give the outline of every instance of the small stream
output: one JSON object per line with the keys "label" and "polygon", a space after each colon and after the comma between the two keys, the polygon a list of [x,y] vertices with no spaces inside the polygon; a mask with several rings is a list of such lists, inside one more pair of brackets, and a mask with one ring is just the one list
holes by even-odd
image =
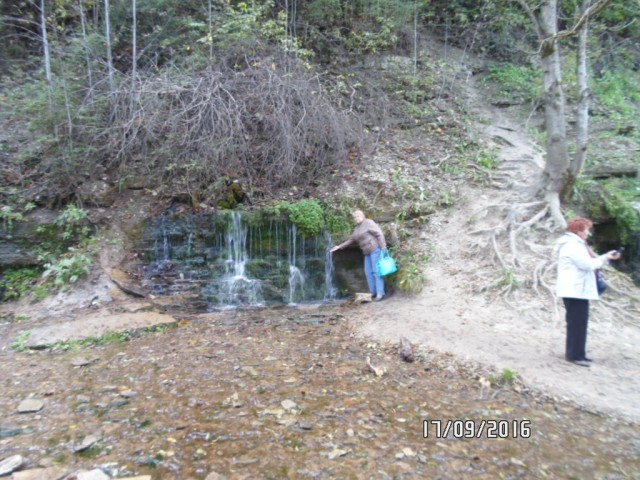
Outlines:
{"label": "small stream", "polygon": [[[176,218],[165,216],[149,220],[145,227],[137,249],[143,264],[143,282],[153,295],[195,294],[203,308],[208,311],[242,306],[293,305],[303,303],[328,302],[340,298],[349,288],[343,279],[350,274],[344,271],[337,275],[330,250],[332,240],[328,231],[308,239],[300,235],[295,225],[288,221],[257,214],[234,211],[219,215],[193,215]],[[358,261],[354,266],[346,262],[341,269],[361,268]]]}

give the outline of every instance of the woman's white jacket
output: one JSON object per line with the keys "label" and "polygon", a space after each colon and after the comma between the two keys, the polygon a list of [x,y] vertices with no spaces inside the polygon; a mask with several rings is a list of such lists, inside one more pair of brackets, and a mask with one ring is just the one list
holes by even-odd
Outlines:
{"label": "woman's white jacket", "polygon": [[556,247],[558,254],[558,266],[556,290],[557,297],[594,300],[599,298],[596,285],[595,270],[600,268],[608,262],[606,255],[591,257],[588,246],[584,240],[574,233],[567,233],[559,239]]}

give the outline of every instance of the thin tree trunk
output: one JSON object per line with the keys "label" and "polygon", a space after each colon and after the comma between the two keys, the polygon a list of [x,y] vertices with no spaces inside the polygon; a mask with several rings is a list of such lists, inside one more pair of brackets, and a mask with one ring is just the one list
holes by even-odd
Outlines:
{"label": "thin tree trunk", "polygon": [[[571,164],[571,172],[573,177],[576,178],[582,169],[586,159],[589,136],[589,121],[588,114],[590,95],[588,84],[587,57],[588,27],[588,18],[581,27],[578,37],[577,68],[577,79],[579,92],[576,116],[577,116],[576,151],[575,157]],[[591,0],[583,0],[582,9],[583,16],[590,7]]]}
{"label": "thin tree trunk", "polygon": [[107,60],[108,76],[110,94],[114,92],[114,72],[110,34],[109,0],[104,0],[105,16],[104,14],[105,22],[105,36],[107,51]]}
{"label": "thin tree trunk", "polygon": [[212,16],[212,1],[208,0],[208,33],[209,51],[210,61],[213,61],[213,38],[212,21],[213,23]]}
{"label": "thin tree trunk", "polygon": [[136,0],[132,0],[132,84],[135,85],[137,72],[137,11]]}
{"label": "thin tree trunk", "polygon": [[413,48],[414,46],[413,70],[413,74],[414,78],[417,77],[417,70],[418,48],[418,36],[417,23],[418,15],[417,0],[414,0],[414,43]]}
{"label": "thin tree trunk", "polygon": [[285,12],[285,43],[284,41],[285,49],[285,53],[289,53],[290,48],[289,47],[289,7],[288,0],[285,0],[285,8],[284,6]]}
{"label": "thin tree trunk", "polygon": [[40,0],[40,16],[41,36],[43,48],[44,64],[46,80],[51,90],[53,83],[51,64],[50,51],[46,26],[45,4],[44,0]]}
{"label": "thin tree trunk", "polygon": [[91,66],[90,53],[87,39],[87,35],[86,20],[83,5],[83,0],[79,0],[78,3],[81,25],[84,47],[85,55],[85,59],[87,66],[87,75],[89,87],[89,94],[92,95],[93,93],[93,74]]}

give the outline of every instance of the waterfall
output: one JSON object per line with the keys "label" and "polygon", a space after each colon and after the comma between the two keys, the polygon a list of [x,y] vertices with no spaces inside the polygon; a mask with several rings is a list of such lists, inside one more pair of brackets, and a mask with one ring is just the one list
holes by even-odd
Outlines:
{"label": "waterfall", "polygon": [[289,269],[290,273],[289,278],[289,293],[288,304],[295,304],[298,297],[302,300],[304,300],[304,276],[300,270],[294,265],[289,265]]}
{"label": "waterfall", "polygon": [[289,289],[288,304],[294,304],[297,300],[304,301],[304,276],[296,264],[297,262],[297,242],[298,238],[296,225],[292,225],[288,230],[288,252],[287,252],[289,268],[289,277],[288,281],[289,285]]}
{"label": "waterfall", "polygon": [[[334,285],[333,278],[334,280],[334,273],[333,256],[331,252],[328,246],[325,250],[325,295],[324,300],[335,300],[337,294],[337,290]],[[333,244],[330,232],[326,231],[325,234],[325,244],[329,246]]]}
{"label": "waterfall", "polygon": [[337,298],[337,290],[334,286],[334,268],[330,252],[331,236],[327,233],[307,238],[302,237],[294,224],[280,217],[234,211],[219,215],[199,215],[178,217],[166,216],[149,220],[137,249],[144,273],[143,284],[156,295],[187,294],[206,309],[329,301]]}
{"label": "waterfall", "polygon": [[226,274],[221,280],[219,300],[219,307],[242,305],[258,306],[263,304],[260,280],[248,278],[245,272],[245,267],[249,257],[247,249],[247,239],[248,229],[242,222],[240,212],[232,212],[225,238],[227,247]]}

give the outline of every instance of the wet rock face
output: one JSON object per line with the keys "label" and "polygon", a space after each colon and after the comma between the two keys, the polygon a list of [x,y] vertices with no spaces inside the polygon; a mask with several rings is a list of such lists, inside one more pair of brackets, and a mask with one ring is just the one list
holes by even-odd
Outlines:
{"label": "wet rock face", "polygon": [[[334,299],[350,293],[350,289],[362,289],[362,258],[357,264],[337,262],[329,252],[332,242],[328,233],[306,238],[298,233],[296,226],[287,221],[257,214],[244,214],[234,212],[224,215],[194,215],[177,218],[161,217],[147,222],[137,248],[143,287],[153,295],[170,295],[194,293],[207,304],[209,309],[231,306],[248,306],[317,302]],[[336,279],[342,280],[341,285],[336,284]]]}
{"label": "wet rock face", "polygon": [[9,268],[16,268],[37,265],[37,257],[29,249],[10,241],[0,240],[0,269]]}
{"label": "wet rock face", "polygon": [[43,237],[41,230],[42,228],[47,229],[54,225],[57,213],[50,210],[42,209],[37,209],[29,214],[21,221],[16,221],[9,223],[0,224],[0,269],[15,268],[38,265],[37,256],[33,248],[42,243]]}

